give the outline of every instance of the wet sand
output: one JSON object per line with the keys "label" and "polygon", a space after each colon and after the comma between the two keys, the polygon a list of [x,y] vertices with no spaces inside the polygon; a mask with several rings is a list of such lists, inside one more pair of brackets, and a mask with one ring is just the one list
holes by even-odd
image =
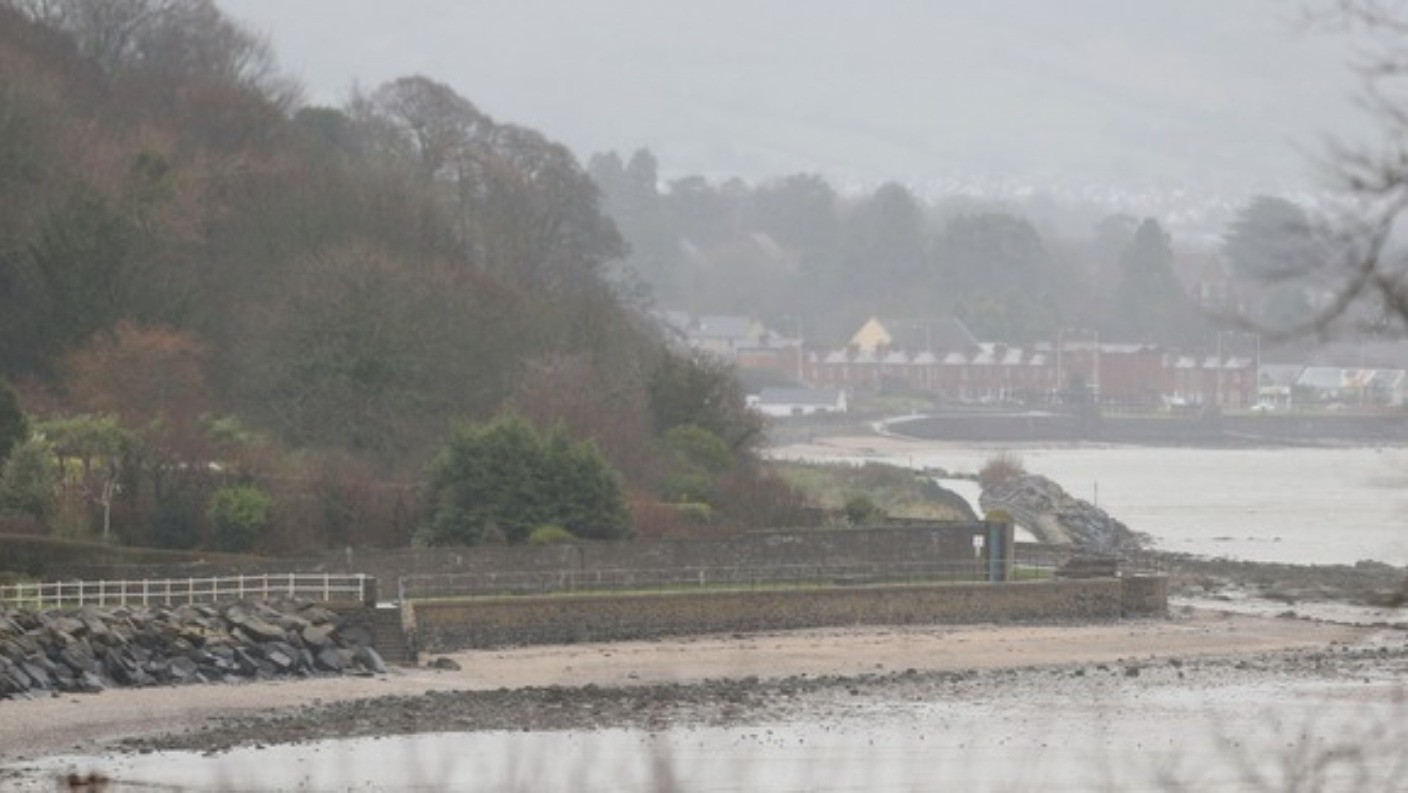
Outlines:
{"label": "wet sand", "polygon": [[[1403,644],[1403,631],[1197,610],[1166,619],[1078,625],[1018,625],[870,627],[686,638],[647,642],[530,647],[462,652],[450,656],[462,669],[446,672],[424,666],[397,670],[385,676],[129,690],[0,703],[0,761],[62,753],[97,753],[121,740],[194,730],[225,717],[250,717],[326,704],[438,692],[495,691],[551,686],[629,687],[663,683],[688,685],[720,680],[849,677],[896,673],[1038,668],[1252,655],[1297,650],[1323,650],[1391,639]],[[253,730],[245,739],[259,742],[261,735]]]}

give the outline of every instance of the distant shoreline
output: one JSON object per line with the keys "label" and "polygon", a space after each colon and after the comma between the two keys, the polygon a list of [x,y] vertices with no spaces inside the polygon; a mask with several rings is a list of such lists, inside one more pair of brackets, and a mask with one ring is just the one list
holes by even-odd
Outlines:
{"label": "distant shoreline", "polygon": [[1068,413],[1048,412],[990,412],[935,413],[884,421],[884,431],[918,440],[993,442],[1099,442],[1129,445],[1203,447],[1210,448],[1272,446],[1370,446],[1408,444],[1408,414],[1374,415],[1339,415],[1323,413],[1296,413],[1208,416],[1110,415],[1083,417]]}

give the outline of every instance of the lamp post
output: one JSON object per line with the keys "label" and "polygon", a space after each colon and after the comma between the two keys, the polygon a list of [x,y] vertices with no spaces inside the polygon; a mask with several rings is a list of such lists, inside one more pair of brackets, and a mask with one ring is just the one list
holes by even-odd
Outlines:
{"label": "lamp post", "polygon": [[1101,355],[1098,330],[1086,328],[1060,328],[1057,332],[1056,359],[1056,373],[1058,394],[1064,387],[1067,363],[1064,355],[1065,339],[1068,335],[1087,336],[1090,340],[1090,379],[1086,387],[1093,399],[1098,403],[1100,391],[1100,359]]}
{"label": "lamp post", "polygon": [[804,375],[804,354],[803,331],[803,321],[801,315],[785,315],[782,319],[792,319],[794,326],[794,342],[793,347],[795,351],[796,361],[795,367],[796,371],[796,378],[799,385],[807,386]]}

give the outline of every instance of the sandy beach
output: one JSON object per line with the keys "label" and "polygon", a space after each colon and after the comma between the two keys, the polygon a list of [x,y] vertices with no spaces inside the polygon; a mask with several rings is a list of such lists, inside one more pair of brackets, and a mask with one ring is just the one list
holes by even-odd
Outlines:
{"label": "sandy beach", "polygon": [[1185,610],[1172,618],[1099,624],[866,627],[687,638],[647,642],[545,646],[463,652],[448,656],[461,667],[456,672],[420,667],[396,669],[384,676],[122,690],[0,703],[0,761],[62,753],[96,753],[120,740],[192,731],[224,718],[256,716],[344,702],[445,692],[501,691],[551,686],[629,687],[656,684],[694,684],[723,679],[850,678],[885,674],[1153,662],[1162,659],[1222,658],[1356,645],[1399,631],[1307,621]]}

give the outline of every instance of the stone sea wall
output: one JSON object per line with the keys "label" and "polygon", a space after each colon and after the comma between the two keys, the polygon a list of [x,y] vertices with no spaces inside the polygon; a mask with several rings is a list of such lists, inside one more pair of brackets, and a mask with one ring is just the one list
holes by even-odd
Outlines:
{"label": "stone sea wall", "polygon": [[1138,579],[1099,579],[998,584],[903,585],[801,590],[763,590],[503,598],[414,603],[414,619],[421,648],[431,651],[535,644],[654,639],[662,636],[778,630],[855,625],[1088,620],[1113,620],[1125,616],[1151,616],[1167,613],[1166,587]]}
{"label": "stone sea wall", "polygon": [[384,663],[373,647],[369,628],[323,607],[306,603],[284,602],[272,604],[183,605],[171,607],[84,608],[43,612],[0,609],[0,699],[42,696],[63,692],[96,692],[113,686],[152,686],[322,675],[385,673]]}

